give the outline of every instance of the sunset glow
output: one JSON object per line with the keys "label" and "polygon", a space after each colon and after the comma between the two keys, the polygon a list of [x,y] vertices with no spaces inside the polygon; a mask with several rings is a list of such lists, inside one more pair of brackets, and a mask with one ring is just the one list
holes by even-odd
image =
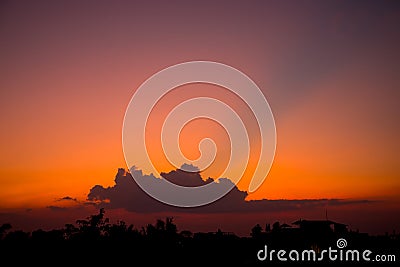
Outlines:
{"label": "sunset glow", "polygon": [[[356,228],[363,227],[360,217],[368,218],[368,211],[378,215],[398,211],[400,200],[400,141],[399,109],[400,89],[399,69],[400,55],[400,7],[394,2],[384,1],[387,5],[378,6],[368,1],[359,5],[350,1],[281,1],[197,3],[179,2],[120,2],[114,5],[106,1],[86,2],[70,1],[4,2],[0,4],[0,148],[0,221],[16,218],[17,225],[24,227],[23,216],[53,218],[56,225],[64,225],[50,206],[95,208],[84,205],[91,188],[96,185],[113,186],[118,167],[128,169],[123,153],[122,130],[125,112],[131,98],[139,86],[152,75],[169,66],[187,61],[206,60],[227,64],[245,73],[258,85],[271,107],[276,124],[277,144],[274,162],[267,178],[257,191],[248,195],[246,200],[277,199],[349,199],[383,201],[386,205],[366,206],[353,213],[349,207],[333,207],[331,214],[348,218]],[[256,122],[250,108],[237,96],[222,87],[198,83],[178,87],[161,99],[154,108],[145,130],[147,149],[157,171],[167,173],[176,169],[161,152],[161,126],[169,112],[185,100],[203,96],[215,98],[229,105],[243,120],[251,133],[249,140],[251,146],[249,162],[238,188],[243,191],[247,189],[260,154],[260,138]],[[221,178],[232,151],[228,134],[223,126],[212,120],[196,119],[185,125],[178,140],[183,154],[193,161],[200,156],[199,142],[205,138],[212,138],[216,145],[218,153],[211,167],[201,173],[203,178]],[[299,212],[282,211],[269,214],[272,219],[301,217]],[[393,215],[384,232],[399,226],[400,218]],[[192,216],[182,217],[183,224],[200,224]],[[109,212],[132,218],[131,212],[116,209]],[[68,195],[78,201],[56,201]],[[77,217],[85,213],[77,208]],[[366,223],[374,226],[376,216],[371,221]],[[77,218],[70,214],[64,218]],[[241,146],[234,150],[245,151]]]}

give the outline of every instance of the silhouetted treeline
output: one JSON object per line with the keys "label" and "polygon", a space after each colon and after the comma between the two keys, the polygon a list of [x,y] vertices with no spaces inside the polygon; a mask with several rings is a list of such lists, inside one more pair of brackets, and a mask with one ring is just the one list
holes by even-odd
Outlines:
{"label": "silhouetted treeline", "polygon": [[[77,221],[73,224],[66,224],[64,228],[47,231],[39,229],[29,233],[19,230],[13,230],[11,225],[6,223],[0,226],[0,261],[11,260],[16,265],[27,262],[34,263],[58,263],[81,264],[85,262],[92,264],[111,264],[131,262],[182,264],[231,263],[237,265],[257,265],[266,263],[258,261],[255,254],[267,244],[271,249],[312,249],[318,253],[323,249],[331,246],[335,248],[337,238],[346,238],[350,248],[360,249],[364,248],[387,253],[397,253],[399,247],[399,235],[372,236],[356,232],[348,231],[346,225],[326,220],[322,221],[315,221],[299,220],[291,225],[275,222],[272,226],[267,222],[264,227],[257,223],[249,232],[250,237],[238,237],[234,233],[224,232],[219,229],[215,232],[199,233],[193,233],[187,230],[179,231],[171,216],[163,220],[159,219],[154,223],[138,228],[121,221],[111,224],[109,219],[105,217],[105,209],[100,209],[99,213]],[[282,261],[276,263],[282,265]]]}

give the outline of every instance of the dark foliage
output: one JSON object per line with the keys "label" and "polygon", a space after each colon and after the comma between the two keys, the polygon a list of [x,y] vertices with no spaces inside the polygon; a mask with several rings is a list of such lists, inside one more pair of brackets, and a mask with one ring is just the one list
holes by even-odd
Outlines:
{"label": "dark foliage", "polygon": [[[11,224],[4,224],[0,226],[0,257],[3,262],[13,262],[12,265],[27,264],[42,264],[63,265],[70,264],[111,265],[122,264],[135,265],[139,262],[149,265],[156,263],[182,265],[216,264],[252,265],[264,265],[268,262],[259,262],[256,256],[258,251],[266,245],[276,250],[283,249],[311,249],[317,252],[329,246],[336,248],[336,239],[345,238],[352,248],[360,249],[365,248],[379,252],[397,254],[400,240],[398,235],[375,236],[347,231],[344,225],[329,221],[300,221],[296,222],[300,227],[293,228],[286,224],[274,223],[271,230],[270,224],[266,224],[265,230],[257,223],[250,231],[250,237],[238,237],[234,233],[224,232],[219,229],[215,232],[201,233],[193,233],[187,230],[179,231],[172,218],[168,216],[165,220],[159,219],[153,224],[149,224],[139,229],[122,221],[112,224],[105,216],[105,209],[100,209],[99,213],[82,220],[77,220],[75,224],[66,224],[64,228],[47,231],[40,229],[30,233],[19,230],[11,231]],[[327,227],[332,224],[336,226],[337,230]],[[282,266],[282,262],[273,263]],[[295,265],[292,261],[289,265]]]}

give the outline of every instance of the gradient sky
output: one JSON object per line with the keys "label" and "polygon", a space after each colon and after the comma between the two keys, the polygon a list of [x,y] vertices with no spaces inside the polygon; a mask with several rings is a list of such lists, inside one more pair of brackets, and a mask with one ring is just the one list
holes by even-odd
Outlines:
{"label": "gradient sky", "polygon": [[[249,199],[283,199],[338,198],[392,200],[398,203],[400,188],[400,111],[399,107],[400,89],[400,6],[398,1],[219,1],[188,2],[181,1],[1,1],[0,9],[0,212],[9,212],[14,210],[44,208],[59,198],[68,195],[84,200],[93,184],[112,185],[117,167],[125,167],[121,137],[123,117],[130,99],[139,85],[154,73],[174,64],[196,60],[210,60],[230,65],[244,72],[257,83],[267,99],[275,116],[278,142],[275,161],[267,180],[258,191],[250,195]],[[203,136],[200,131],[195,139]]]}

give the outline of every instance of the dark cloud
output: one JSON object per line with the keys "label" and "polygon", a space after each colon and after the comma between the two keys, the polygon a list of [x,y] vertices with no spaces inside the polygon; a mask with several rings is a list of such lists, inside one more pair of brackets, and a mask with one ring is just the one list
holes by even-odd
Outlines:
{"label": "dark cloud", "polygon": [[[161,176],[165,179],[177,185],[188,187],[195,187],[204,185],[213,182],[213,179],[210,178],[204,181],[200,175],[200,173],[199,168],[190,164],[183,164],[180,168],[179,170],[168,172],[170,173],[161,173]],[[137,174],[139,180],[142,177],[146,179],[141,172],[136,172],[136,170],[131,170]],[[152,180],[155,181],[159,181],[157,180]]]}
{"label": "dark cloud", "polygon": [[[62,197],[55,200],[55,202],[73,202],[78,204],[80,205],[75,205],[71,207],[78,206],[76,207],[85,206],[91,206],[96,205],[96,202],[92,201],[83,201],[76,198],[75,198],[68,196],[64,196],[66,197]],[[68,208],[70,207],[66,207],[64,208]]]}
{"label": "dark cloud", "polygon": [[[152,198],[141,189],[133,179],[132,174],[138,179],[155,186],[162,186],[162,180],[165,179],[177,184],[187,186],[200,186],[214,181],[210,178],[204,181],[198,172],[186,172],[180,169],[166,173],[161,173],[162,179],[157,178],[153,175],[144,175],[141,170],[132,169],[130,174],[123,169],[119,169],[115,179],[115,186],[105,188],[100,185],[93,186],[88,195],[88,201],[95,203],[103,207],[110,208],[123,208],[129,211],[144,213],[169,212],[202,213],[230,213],[241,212],[239,213],[282,211],[297,210],[307,208],[344,205],[359,203],[368,203],[368,200],[319,199],[282,200],[258,200],[246,201],[247,193],[239,190],[235,185],[227,195],[215,202],[201,207],[191,208],[185,208],[173,207],[162,203]],[[233,186],[232,182],[228,179],[220,178],[217,183],[212,184],[216,192],[222,188],[226,188],[226,186]]]}
{"label": "dark cloud", "polygon": [[80,202],[75,198],[73,198],[69,196],[65,196],[65,197],[60,198],[55,201],[67,201]]}
{"label": "dark cloud", "polygon": [[191,164],[189,164],[185,163],[181,165],[180,169],[187,172],[200,172],[200,169],[198,167]]}

